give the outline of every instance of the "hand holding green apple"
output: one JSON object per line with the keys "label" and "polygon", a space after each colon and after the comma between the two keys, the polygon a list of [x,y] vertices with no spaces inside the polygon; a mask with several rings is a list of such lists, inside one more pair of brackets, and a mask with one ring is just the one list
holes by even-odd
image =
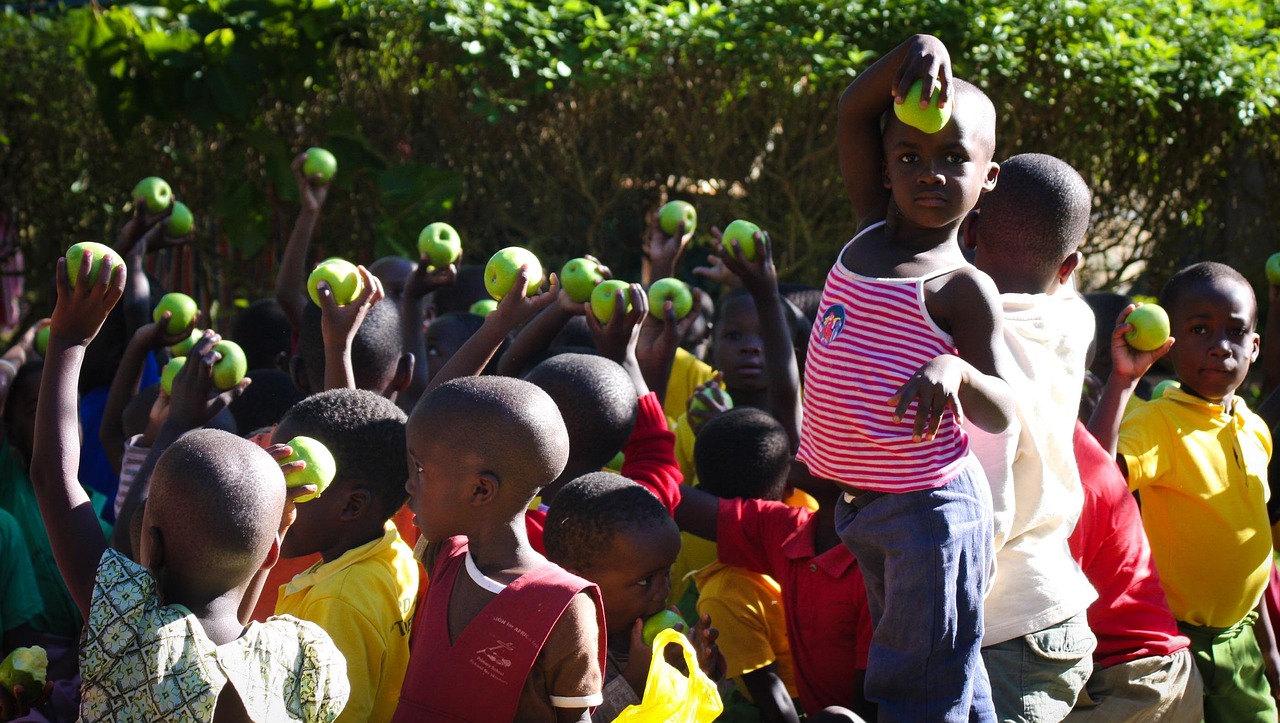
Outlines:
{"label": "hand holding green apple", "polygon": [[[901,122],[929,134],[937,133],[949,122],[952,111],[951,103],[940,107],[940,92],[935,92],[926,104],[921,101],[924,91],[924,79],[918,79],[913,84],[902,102],[893,104],[895,115]],[[932,78],[930,78],[931,86],[932,91]]]}
{"label": "hand holding green apple", "polygon": [[418,238],[417,247],[421,257],[427,260],[428,266],[436,268],[442,268],[458,262],[462,255],[461,239],[458,233],[451,225],[441,222],[435,222],[422,229]]}
{"label": "hand holding green apple", "polygon": [[337,170],[337,161],[335,156],[329,151],[323,148],[312,147],[305,151],[305,160],[302,166],[302,174],[314,185],[326,185],[332,182]]}
{"label": "hand holding green apple", "polygon": [[184,366],[187,361],[186,356],[179,356],[171,359],[167,362],[161,373],[160,384],[162,391],[167,395],[172,395],[173,384],[178,374]]}
{"label": "hand holding green apple", "polygon": [[1144,304],[1131,311],[1124,322],[1133,327],[1124,333],[1125,341],[1134,349],[1145,352],[1153,351],[1163,346],[1170,336],[1170,320],[1164,309],[1156,304]]}
{"label": "hand holding green apple", "polygon": [[339,306],[344,306],[350,303],[363,292],[364,285],[359,266],[343,259],[334,257],[322,261],[311,273],[307,282],[307,289],[310,297],[317,306],[321,306],[318,284],[322,281],[326,282],[333,296],[334,302]]}
{"label": "hand holding green apple", "polygon": [[70,287],[75,287],[81,274],[81,267],[87,251],[89,255],[90,265],[88,276],[90,283],[97,283],[104,263],[112,270],[123,262],[119,255],[111,248],[103,244],[92,242],[80,242],[69,248],[66,254],[66,268]]}
{"label": "hand holding green apple", "polygon": [[22,689],[20,702],[25,705],[32,705],[43,695],[48,671],[48,656],[46,650],[40,646],[14,648],[0,663],[0,685],[11,694],[18,688]]}
{"label": "hand holding green apple", "polygon": [[233,341],[227,340],[222,340],[213,345],[213,351],[218,355],[218,359],[214,362],[212,370],[212,377],[214,385],[217,389],[225,391],[237,386],[244,378],[247,372],[247,359],[241,347]]}
{"label": "hand holding green apple", "polygon": [[174,336],[191,327],[195,322],[199,312],[196,302],[188,295],[178,292],[170,292],[161,297],[153,312],[153,321],[158,324],[162,322],[164,313],[169,312],[170,316],[164,330],[165,336]]}
{"label": "hand holding green apple", "polygon": [[536,295],[542,284],[544,277],[542,265],[533,253],[521,247],[507,247],[495,253],[486,265],[484,273],[484,282],[487,291],[494,299],[500,301],[512,290],[521,267],[527,268],[528,274],[525,295],[531,297]]}
{"label": "hand holding green apple", "polygon": [[313,494],[308,494],[297,497],[293,502],[300,503],[312,500],[323,494],[336,475],[336,462],[331,453],[324,444],[313,438],[305,436],[296,436],[287,443],[292,453],[278,462],[282,465],[301,460],[306,464],[303,469],[285,475],[286,486],[292,488],[307,485],[315,485],[318,491]]}
{"label": "hand holding green apple", "polygon": [[622,314],[630,313],[632,306],[627,294],[630,286],[627,282],[615,279],[608,279],[596,285],[590,297],[590,305],[594,316],[602,324],[607,324],[617,312],[617,298],[621,293],[623,301]]}
{"label": "hand holding green apple", "polygon": [[695,207],[691,204],[682,200],[674,200],[667,203],[660,209],[658,219],[660,229],[668,236],[677,236],[683,224],[683,235],[689,235],[694,233],[697,225],[697,215]]}
{"label": "hand holding green apple", "polygon": [[730,256],[739,257],[748,261],[754,261],[758,254],[756,237],[761,231],[760,227],[754,223],[743,219],[739,219],[732,222],[724,229],[721,239],[721,243],[725,253]]}
{"label": "hand holding green apple", "polygon": [[131,198],[135,201],[141,200],[148,214],[154,215],[161,213],[170,207],[174,200],[172,189],[164,179],[154,176],[143,179],[134,187]]}
{"label": "hand holding green apple", "polygon": [[652,646],[655,638],[661,631],[674,628],[682,630],[686,623],[679,614],[669,609],[665,609],[650,617],[644,623],[642,629],[642,640],[647,645]]}
{"label": "hand holding green apple", "polygon": [[580,257],[569,260],[561,269],[560,278],[563,289],[572,301],[578,304],[582,304],[589,301],[596,286],[607,278],[599,262],[589,257]]}
{"label": "hand holding green apple", "polygon": [[684,319],[691,312],[693,305],[693,296],[690,287],[682,280],[670,276],[656,281],[648,289],[649,305],[651,310],[656,314],[664,308],[664,302],[671,300],[676,320]]}
{"label": "hand holding green apple", "polygon": [[185,339],[170,347],[170,353],[175,357],[183,357],[187,356],[195,345],[204,335],[204,330],[197,328],[193,328]]}

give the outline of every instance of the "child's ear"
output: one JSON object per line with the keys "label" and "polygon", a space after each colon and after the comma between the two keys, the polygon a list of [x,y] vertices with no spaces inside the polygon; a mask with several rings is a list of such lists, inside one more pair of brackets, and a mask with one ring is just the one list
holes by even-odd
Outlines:
{"label": "child's ear", "polygon": [[281,536],[278,532],[274,537],[271,546],[268,551],[267,555],[259,569],[261,570],[267,570],[275,566],[280,557]]}
{"label": "child's ear", "polygon": [[358,519],[368,510],[372,509],[373,495],[366,487],[356,487],[347,493],[339,513],[341,520],[350,521]]}
{"label": "child's ear", "polygon": [[988,192],[995,189],[1000,169],[998,162],[993,161],[988,163],[987,171],[983,186],[983,191]]}
{"label": "child's ear", "polygon": [[1057,271],[1056,278],[1059,283],[1065,285],[1074,272],[1082,262],[1083,256],[1080,251],[1074,252],[1064,260]]}
{"label": "child's ear", "polygon": [[138,557],[138,562],[155,574],[164,568],[166,555],[163,534],[158,526],[150,526],[141,533],[148,538],[148,546],[144,560],[141,548],[134,550]]}
{"label": "child's ear", "polygon": [[961,240],[961,244],[964,249],[971,251],[977,249],[978,239],[978,232],[977,227],[980,221],[980,205],[969,212],[963,227],[963,234]]}
{"label": "child's ear", "polygon": [[468,503],[473,506],[480,506],[492,502],[496,497],[500,489],[500,481],[491,473],[484,472],[476,475],[472,480],[468,493]]}
{"label": "child's ear", "polygon": [[387,390],[388,395],[392,392],[400,393],[406,391],[413,380],[413,375],[416,365],[416,358],[411,352],[405,352],[400,356],[391,384]]}
{"label": "child's ear", "polygon": [[308,396],[312,393],[306,370],[305,362],[300,355],[295,355],[290,359],[289,368],[289,374],[294,385],[303,396]]}

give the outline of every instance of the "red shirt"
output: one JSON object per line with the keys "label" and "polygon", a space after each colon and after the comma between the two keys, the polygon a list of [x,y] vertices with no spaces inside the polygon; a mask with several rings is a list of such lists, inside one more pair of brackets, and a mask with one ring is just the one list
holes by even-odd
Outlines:
{"label": "red shirt", "polygon": [[865,670],[872,629],[864,580],[853,554],[842,544],[815,556],[816,528],[820,518],[810,510],[764,500],[723,499],[719,501],[717,554],[721,562],[772,576],[781,587],[787,629],[802,707],[810,716],[831,705],[850,706],[859,698],[852,670]]}
{"label": "red shirt", "polygon": [[[654,493],[672,515],[681,500],[680,487],[683,477],[675,457],[675,436],[667,426],[665,414],[656,394],[651,392],[639,398],[635,426],[622,451],[625,459],[621,471],[622,475],[642,485]],[[547,514],[547,505],[540,505],[538,509],[526,511],[526,526],[530,543],[539,553],[545,553],[543,542],[543,531]]]}
{"label": "red shirt", "polygon": [[1071,552],[1097,591],[1099,597],[1087,610],[1088,621],[1098,640],[1093,656],[1096,667],[1103,668],[1145,657],[1165,656],[1188,647],[1190,641],[1180,634],[1160,583],[1142,523],[1140,510],[1115,462],[1081,423],[1077,422],[1074,434],[1074,449],[1084,490],[1084,502],[1079,521],[1069,541]]}

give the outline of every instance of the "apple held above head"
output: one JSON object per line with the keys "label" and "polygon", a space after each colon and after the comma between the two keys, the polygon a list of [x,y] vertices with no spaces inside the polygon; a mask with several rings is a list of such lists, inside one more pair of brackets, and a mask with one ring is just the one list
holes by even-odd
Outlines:
{"label": "apple held above head", "polygon": [[306,502],[323,494],[336,475],[336,463],[331,453],[323,443],[311,437],[297,436],[287,443],[292,450],[291,454],[280,461],[280,465],[299,460],[305,461],[305,469],[285,475],[286,486],[292,488],[311,484],[317,487],[317,493],[304,495],[295,499],[296,503]]}
{"label": "apple held above head", "polygon": [[500,301],[511,291],[522,266],[528,266],[528,280],[525,292],[527,297],[536,295],[543,281],[543,271],[541,263],[533,253],[521,247],[507,247],[495,253],[486,265],[484,273],[484,281],[486,289],[493,298]]}
{"label": "apple held above head", "polygon": [[47,355],[47,351],[51,327],[47,324],[37,332],[34,339],[34,344],[36,352],[42,357]]}
{"label": "apple held above head", "polygon": [[684,234],[690,234],[695,231],[697,222],[697,215],[695,207],[691,204],[682,200],[673,200],[664,205],[659,212],[659,227],[667,236],[672,236],[678,233],[680,224],[684,223]]}
{"label": "apple held above head", "polygon": [[302,167],[303,174],[315,185],[324,185],[331,182],[337,171],[337,161],[335,156],[329,151],[323,148],[313,147],[306,150],[306,158]]}
{"label": "apple held above head", "polygon": [[1124,334],[1125,341],[1132,347],[1139,351],[1152,351],[1161,347],[1170,336],[1170,320],[1164,309],[1156,304],[1143,304],[1135,309],[1126,318],[1124,322],[1134,327]]}
{"label": "apple held above head", "polygon": [[560,280],[562,287],[573,301],[580,304],[588,301],[597,284],[605,280],[599,264],[592,259],[582,257],[572,259],[563,266],[560,275]]}
{"label": "apple held above head", "polygon": [[469,308],[469,313],[477,316],[484,317],[496,310],[498,302],[492,299],[482,299],[473,303]]}
{"label": "apple held above head", "polygon": [[204,331],[198,328],[192,329],[187,338],[170,347],[170,353],[176,357],[183,357],[187,355],[194,346],[204,335]]}
{"label": "apple held above head", "polygon": [[114,250],[107,246],[96,242],[80,242],[69,248],[66,254],[67,270],[70,285],[74,288],[77,282],[83,260],[84,252],[88,250],[91,254],[91,263],[89,278],[91,283],[97,283],[104,261],[108,264],[108,268],[112,269],[123,261]]}
{"label": "apple held above head", "polygon": [[1269,284],[1275,286],[1280,286],[1280,253],[1274,253],[1267,259],[1265,267],[1266,274]]}
{"label": "apple held above head", "polygon": [[690,288],[684,281],[673,277],[667,277],[655,281],[650,287],[648,291],[649,304],[651,312],[661,317],[664,301],[671,300],[673,304],[673,310],[677,320],[685,318],[692,311],[693,297]]}
{"label": "apple held above head", "polygon": [[165,335],[175,335],[194,324],[198,311],[198,307],[195,301],[188,295],[177,292],[171,292],[162,296],[153,312],[153,319],[156,324],[161,323],[164,312],[169,311],[171,316],[164,330]]}
{"label": "apple held above head", "polygon": [[171,238],[182,238],[189,234],[194,224],[194,216],[187,205],[179,201],[175,201],[165,228],[165,235]]}
{"label": "apple held above head", "polygon": [[935,92],[927,107],[921,109],[920,104],[924,89],[923,79],[919,79],[914,82],[901,105],[895,102],[893,106],[896,117],[903,123],[930,134],[940,131],[949,122],[952,112],[951,104],[938,108],[939,94]]}
{"label": "apple held above head", "polygon": [[174,201],[172,189],[164,179],[152,176],[143,179],[134,187],[131,198],[135,200],[141,198],[148,214],[158,214],[169,208]]}
{"label": "apple held above head", "polygon": [[315,304],[320,307],[320,299],[318,285],[321,280],[327,282],[332,292],[334,302],[339,306],[346,306],[363,292],[363,280],[356,265],[342,258],[332,257],[319,263],[311,273],[307,282],[308,293]]}
{"label": "apple held above head", "polygon": [[663,630],[674,628],[678,625],[684,625],[684,620],[680,615],[668,609],[660,612],[650,617],[644,622],[642,630],[642,639],[646,645],[652,645],[655,638]]}
{"label": "apple held above head", "polygon": [[172,359],[166,364],[161,373],[160,385],[163,392],[168,395],[172,395],[172,389],[174,381],[188,359],[184,356],[179,356]]}
{"label": "apple held above head", "polygon": [[221,340],[214,345],[213,350],[221,357],[213,363],[212,374],[214,386],[220,390],[228,390],[240,383],[247,372],[247,359],[241,347],[235,342],[228,340]]}
{"label": "apple held above head", "polygon": [[609,279],[602,282],[595,287],[590,297],[590,303],[591,309],[596,319],[602,323],[606,323],[615,315],[616,296],[620,291],[623,295],[624,301],[623,315],[632,309],[629,294],[629,283],[615,279]]}
{"label": "apple held above head", "polygon": [[761,230],[759,226],[747,220],[740,219],[731,222],[722,235],[722,244],[726,253],[731,255],[735,254],[732,243],[735,239],[740,247],[745,261],[753,261],[759,256],[755,237]]}
{"label": "apple held above head", "polygon": [[427,226],[421,231],[417,242],[417,246],[420,256],[426,258],[431,267],[442,268],[460,260],[462,253],[461,239],[458,233],[451,225],[441,222],[435,222]]}

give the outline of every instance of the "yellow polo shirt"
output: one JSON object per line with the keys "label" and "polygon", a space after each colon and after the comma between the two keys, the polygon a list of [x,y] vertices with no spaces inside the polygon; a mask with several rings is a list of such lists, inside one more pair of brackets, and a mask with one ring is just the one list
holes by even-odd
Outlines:
{"label": "yellow polo shirt", "polygon": [[275,612],[314,622],[326,631],[346,659],[351,695],[337,722],[388,722],[396,709],[409,658],[409,636],[418,585],[420,567],[392,522],[387,521],[382,537],[350,550],[331,562],[320,562],[281,587]]}
{"label": "yellow polo shirt", "polygon": [[776,662],[778,674],[792,699],[798,697],[779,584],[769,576],[716,562],[694,574],[700,593],[696,609],[701,614],[708,614],[719,633],[717,643],[727,662],[727,677],[732,678],[742,694],[752,700],[741,677]]}
{"label": "yellow polo shirt", "polygon": [[1269,497],[1267,469],[1273,443],[1266,424],[1236,396],[1229,414],[1223,404],[1213,404],[1180,390],[1169,390],[1162,398],[1139,406],[1123,419],[1117,450],[1127,466],[1130,489],[1139,492],[1143,521],[1159,574],[1175,619],[1196,625],[1223,628],[1235,625],[1255,608],[1268,581],[1272,546],[1266,503]]}

